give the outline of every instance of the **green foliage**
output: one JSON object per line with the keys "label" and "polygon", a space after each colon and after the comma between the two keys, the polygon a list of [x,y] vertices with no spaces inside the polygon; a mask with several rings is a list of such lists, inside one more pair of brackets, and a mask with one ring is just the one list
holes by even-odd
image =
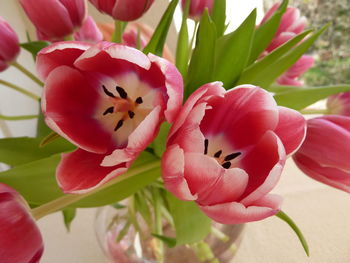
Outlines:
{"label": "green foliage", "polygon": [[26,50],[31,53],[35,61],[38,52],[42,49],[48,46],[50,43],[46,41],[29,41],[31,42],[21,43],[20,46]]}
{"label": "green foliage", "polygon": [[250,54],[251,47],[254,34],[256,18],[256,10],[254,9],[251,13],[246,19],[240,26],[240,27],[233,32],[227,35],[225,35],[217,40],[214,73],[212,78],[215,80],[222,81],[226,89],[232,88],[238,79],[242,71],[243,71],[247,64]]}
{"label": "green foliage", "polygon": [[162,55],[167,36],[172,20],[175,10],[179,0],[172,0],[155,30],[153,35],[147,46],[145,47],[143,52],[146,54],[151,53],[161,56]]}
{"label": "green foliage", "polygon": [[206,216],[203,213],[194,202],[186,201],[182,201],[173,196],[172,194],[168,193],[167,198],[170,208],[170,212],[174,220],[175,227],[176,231],[176,239],[177,245],[188,244],[194,243],[202,240],[208,235],[211,230],[211,220]]}
{"label": "green foliage", "polygon": [[72,222],[74,219],[76,215],[76,209],[74,208],[67,208],[63,210],[62,211],[62,212],[64,223],[66,227],[67,231],[70,231],[70,227]]}
{"label": "green foliage", "polygon": [[216,27],[217,36],[220,37],[223,35],[226,28],[225,22],[226,20],[226,0],[215,0],[211,15],[211,17]]}
{"label": "green foliage", "polygon": [[214,67],[215,50],[216,40],[216,32],[215,25],[209,16],[208,12],[206,9],[201,18],[200,25],[197,33],[196,44],[191,60],[188,71],[187,79],[185,89],[185,96],[186,98],[194,91],[199,87],[204,84],[212,81],[212,75]]}

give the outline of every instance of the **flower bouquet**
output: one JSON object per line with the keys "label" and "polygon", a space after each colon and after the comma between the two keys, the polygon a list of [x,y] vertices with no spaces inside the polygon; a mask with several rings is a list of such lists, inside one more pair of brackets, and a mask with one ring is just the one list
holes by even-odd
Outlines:
{"label": "flower bouquet", "polygon": [[[43,252],[43,242],[35,221],[53,212],[62,211],[67,227],[74,218],[76,208],[109,206],[123,216],[123,223],[107,232],[113,262],[174,262],[168,253],[169,249],[184,246],[193,250],[193,258],[185,258],[180,262],[229,262],[213,246],[208,235],[213,235],[225,246],[230,239],[223,229],[274,216],[281,218],[295,231],[305,251],[309,255],[308,245],[299,228],[281,208],[282,197],[270,193],[278,182],[287,158],[292,157],[299,168],[310,177],[350,193],[349,163],[345,157],[350,149],[350,122],[348,105],[350,84],[307,88],[299,78],[314,62],[313,57],[305,54],[309,48],[327,28],[305,30],[307,22],[297,9],[288,6],[287,0],[272,6],[258,25],[255,10],[232,32],[227,31],[226,0],[181,0],[182,18],[174,57],[166,46],[166,40],[179,0],[170,1],[155,30],[133,22],[152,7],[154,0],[90,0],[91,4],[114,19],[114,25],[97,25],[87,13],[85,0],[19,0],[20,4],[37,31],[36,39],[20,44],[16,34],[7,22],[0,18],[0,70],[4,71],[12,65],[43,88],[41,97],[0,77],[0,84],[32,98],[42,105],[38,115],[9,116],[1,115],[1,119],[9,121],[37,119],[37,137],[12,137],[0,139],[0,161],[9,167],[0,173],[0,261],[6,263],[39,262]],[[37,71],[34,75],[15,60],[21,49],[33,54]],[[326,109],[321,112],[306,109],[311,105],[330,96]],[[130,243],[142,245],[148,251],[143,259],[136,253],[130,253]],[[189,20],[195,21],[195,29],[191,39],[188,27]],[[306,121],[302,114],[326,114]],[[112,225],[119,220],[118,216],[112,219]]]}

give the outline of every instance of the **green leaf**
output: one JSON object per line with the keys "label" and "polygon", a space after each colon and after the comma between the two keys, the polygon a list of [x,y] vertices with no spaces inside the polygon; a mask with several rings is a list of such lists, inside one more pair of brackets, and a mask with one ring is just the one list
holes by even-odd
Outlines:
{"label": "green leaf", "polygon": [[74,208],[67,208],[63,210],[62,211],[64,222],[64,223],[68,232],[70,231],[70,227],[72,222],[74,219],[76,215],[76,209]]}
{"label": "green leaf", "polygon": [[175,10],[179,0],[172,0],[167,9],[163,15],[151,39],[148,44],[144,49],[143,52],[146,54],[151,53],[155,54],[159,56],[162,56],[163,50],[167,36],[172,20]]}
{"label": "green leaf", "polygon": [[254,62],[259,56],[269,45],[271,41],[274,37],[279,27],[281,20],[282,17],[285,12],[288,5],[288,0],[284,0],[280,6],[274,14],[263,24],[257,27],[253,38],[253,42],[250,57],[248,61],[248,65]]}
{"label": "green leaf", "polygon": [[220,37],[224,34],[226,27],[225,23],[226,19],[226,0],[215,0],[211,15],[211,17],[216,26],[217,33],[217,37]]}
{"label": "green leaf", "polygon": [[50,134],[53,131],[46,125],[45,120],[45,118],[42,112],[41,107],[41,103],[39,103],[39,108],[40,106],[39,112],[39,116],[37,124],[37,132],[36,137],[41,138],[42,138]]}
{"label": "green leaf", "polygon": [[209,16],[208,12],[209,11],[205,10],[201,18],[200,25],[197,33],[196,44],[190,63],[186,82],[185,95],[186,98],[194,91],[202,85],[212,81],[212,75],[214,67],[215,55],[216,33],[215,25]]}
{"label": "green leaf", "polygon": [[292,229],[295,233],[299,239],[304,249],[308,257],[309,255],[309,248],[307,242],[304,237],[302,233],[298,227],[289,216],[282,211],[280,211],[275,215],[279,218],[288,224]]}
{"label": "green leaf", "polygon": [[57,139],[61,137],[60,135],[55,132],[51,132],[51,133],[42,139],[42,141],[41,141],[39,146],[42,147],[43,147],[51,143]]}
{"label": "green leaf", "polygon": [[174,238],[169,237],[161,235],[155,234],[152,233],[152,237],[153,236],[165,243],[169,248],[172,248],[176,246],[176,239]]}
{"label": "green leaf", "polygon": [[152,217],[149,205],[147,200],[141,191],[140,193],[137,193],[134,195],[135,199],[135,210],[139,212],[151,230],[152,228]]}
{"label": "green leaf", "polygon": [[154,149],[154,154],[155,154],[159,157],[161,157],[163,154],[166,148],[166,142],[169,131],[171,126],[169,123],[165,122],[161,125],[157,138],[153,141],[152,145],[153,151]]}
{"label": "green leaf", "polygon": [[189,41],[188,29],[187,20],[189,11],[190,1],[186,2],[185,10],[183,11],[182,22],[177,41],[176,56],[176,66],[181,74],[182,74],[183,78],[185,78],[187,72],[190,50]]}
{"label": "green leaf", "polygon": [[42,49],[48,46],[50,43],[46,41],[33,41],[31,42],[21,43],[20,46],[31,53],[33,55],[34,61],[36,57],[38,52]]}
{"label": "green leaf", "polygon": [[244,84],[248,83],[253,84],[255,83],[265,76],[265,71],[269,70],[268,68],[276,62],[283,56],[287,53],[297,44],[301,41],[312,31],[310,30],[302,33],[296,36],[285,43],[263,58],[259,61],[246,68],[241,75],[239,80],[236,84]]}
{"label": "green leaf", "polygon": [[[55,176],[55,171],[60,159],[60,154],[57,154],[50,157],[21,165],[6,171],[0,173],[0,182],[7,184],[17,190],[28,202],[31,206],[38,206],[63,196],[63,192],[58,187]],[[128,178],[118,183],[108,187],[75,203],[70,207],[92,207],[105,205],[117,202],[126,198],[156,180],[160,175],[160,168],[158,167]],[[140,156],[129,170],[131,170],[159,159],[148,153],[144,152]]]}
{"label": "green leaf", "polygon": [[287,53],[279,59],[274,63],[265,68],[256,78],[252,84],[259,86],[266,89],[280,76],[298,61],[298,60],[309,48],[327,28],[328,24],[317,31],[301,43]]}
{"label": "green leaf", "polygon": [[180,200],[173,196],[172,194],[168,193],[167,198],[170,208],[170,212],[174,220],[175,227],[176,231],[176,235],[177,245],[188,244],[194,243],[202,240],[208,235],[211,230],[211,220],[205,215],[203,213],[194,202]]}
{"label": "green leaf", "polygon": [[38,147],[41,141],[41,138],[18,137],[16,138],[6,138],[0,139],[0,161],[7,164],[11,166],[15,166],[35,161],[53,155],[57,153],[70,151],[76,148],[76,147],[66,140],[62,138],[60,138],[43,148]]}
{"label": "green leaf", "polygon": [[345,85],[340,85],[317,87],[293,87],[295,89],[287,88],[285,92],[277,93],[274,97],[278,104],[278,105],[288,107],[297,110],[301,110],[314,103],[318,101],[326,98],[331,95],[336,94],[341,92],[350,91],[350,84],[343,84]]}
{"label": "green leaf", "polygon": [[225,35],[217,40],[216,50],[215,67],[213,76],[213,80],[217,80],[223,82],[226,89],[232,88],[238,79],[241,73],[247,64],[251,48],[253,38],[254,34],[256,17],[256,8],[251,13],[240,26],[233,32],[227,35]]}

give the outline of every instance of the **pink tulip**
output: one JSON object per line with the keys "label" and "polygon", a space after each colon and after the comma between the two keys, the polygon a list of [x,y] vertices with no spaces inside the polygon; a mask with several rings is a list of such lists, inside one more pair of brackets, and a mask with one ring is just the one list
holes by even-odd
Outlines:
{"label": "pink tulip", "polygon": [[57,180],[62,189],[68,193],[80,193],[88,191],[125,172],[138,155],[156,136],[161,122],[165,120],[172,123],[182,104],[183,90],[182,78],[176,67],[166,60],[151,54],[147,56],[140,51],[126,46],[105,42],[93,46],[82,42],[60,42],[43,49],[39,54],[37,60],[37,68],[39,73],[46,82],[43,94],[42,107],[47,125],[59,134],[80,148],[76,151],[63,155],[62,160],[57,169]]}
{"label": "pink tulip", "polygon": [[87,12],[86,0],[20,0],[21,5],[29,18],[35,26],[42,39],[56,40],[72,34],[81,26],[86,18]]}
{"label": "pink tulip", "polygon": [[[300,15],[300,10],[296,8],[292,7],[288,7],[286,11],[283,15],[278,29],[275,36],[270,45],[266,50],[270,52],[290,39],[303,31],[307,23],[306,17]],[[276,3],[271,7],[262,20],[261,25],[263,24],[276,12],[280,5],[280,3]],[[279,45],[276,44],[279,43]]]}
{"label": "pink tulip", "polygon": [[98,42],[103,40],[103,35],[101,31],[99,29],[95,22],[91,16],[88,16],[87,18],[78,32],[74,33],[74,39],[77,41],[82,41],[94,43]]}
{"label": "pink tulip", "polygon": [[317,118],[311,119],[307,121],[307,127],[308,131],[304,142],[293,158],[298,167],[306,174],[312,178],[318,181],[347,192],[350,193],[350,164],[349,160],[350,152],[350,118],[345,116],[332,115],[328,115]]}
{"label": "pink tulip", "polygon": [[350,92],[344,92],[329,97],[327,101],[327,107],[329,114],[342,115],[350,117]]}
{"label": "pink tulip", "polygon": [[304,85],[302,81],[298,80],[298,78],[312,67],[314,63],[314,60],[312,56],[307,55],[303,55],[299,60],[280,77],[277,81],[280,85],[300,86]]}
{"label": "pink tulip", "polygon": [[18,36],[12,28],[5,20],[0,17],[0,40],[1,38],[0,45],[0,72],[1,72],[8,68],[10,63],[14,61],[17,57],[20,51],[19,44]]}
{"label": "pink tulip", "polygon": [[36,225],[35,221],[30,214],[28,205],[20,195],[14,190],[4,184],[0,183],[0,211],[1,209],[0,218],[0,259],[1,263],[38,263],[43,252],[43,241],[39,230]]}
{"label": "pink tulip", "polygon": [[89,0],[99,11],[107,14],[113,17],[114,19],[124,21],[130,21],[135,20],[139,18],[150,8],[154,1],[155,0]]}
{"label": "pink tulip", "polygon": [[[206,8],[208,9],[209,13],[212,11],[214,0],[191,0],[189,12],[189,17],[195,20],[199,20],[205,9]],[[181,0],[182,8],[184,11],[186,4],[187,0]]]}
{"label": "pink tulip", "polygon": [[287,154],[293,153],[302,142],[305,136],[305,121],[301,114],[288,108],[278,107],[272,96],[261,88],[249,85],[239,86],[226,92],[219,81],[202,86],[191,95],[180,112],[168,135],[167,148],[162,160],[162,171],[165,187],[181,200],[194,200],[203,212],[217,222],[227,224],[235,224],[252,221],[260,220],[273,215],[279,211],[281,200],[279,196],[269,194],[278,181],[284,165]]}

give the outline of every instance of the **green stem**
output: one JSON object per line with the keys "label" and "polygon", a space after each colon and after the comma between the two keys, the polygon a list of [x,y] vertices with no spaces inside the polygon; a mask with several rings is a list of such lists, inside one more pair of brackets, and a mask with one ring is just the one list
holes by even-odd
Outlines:
{"label": "green stem", "polygon": [[51,213],[55,212],[64,208],[70,205],[96,193],[113,185],[123,181],[138,174],[155,168],[160,166],[160,161],[156,161],[147,165],[141,166],[143,167],[133,169],[129,171],[124,174],[117,177],[103,185],[87,193],[83,194],[68,194],[61,197],[38,207],[33,209],[32,212],[33,217],[37,220]]}
{"label": "green stem", "polygon": [[303,109],[305,110],[300,110],[300,113],[303,114],[307,115],[308,114],[320,114],[324,115],[329,114],[329,113],[328,109]]}
{"label": "green stem", "polygon": [[6,122],[6,121],[0,119],[0,129],[2,133],[5,137],[12,137],[12,134]]}
{"label": "green stem", "polygon": [[29,71],[23,66],[18,63],[19,62],[16,62],[16,61],[11,64],[19,70],[26,75],[40,86],[43,87],[44,85],[44,83],[39,80],[34,74]]}
{"label": "green stem", "polygon": [[9,87],[27,96],[33,98],[33,99],[38,101],[40,98],[40,97],[20,87],[14,84],[7,81],[3,80],[0,79],[0,84],[4,85],[5,86]]}
{"label": "green stem", "polygon": [[[155,188],[154,187],[152,193],[153,197],[155,222],[155,228],[154,230],[156,235],[162,235],[163,233],[162,214],[162,209],[161,211],[162,206],[161,201],[159,190]],[[157,249],[158,247],[158,251],[156,251],[156,253],[157,263],[163,263],[164,261],[164,245],[162,241],[160,240],[156,240],[158,244]]]}
{"label": "green stem", "polygon": [[198,20],[197,22],[196,20],[193,33],[189,46],[189,50],[191,50],[191,56],[192,54],[193,48],[193,44],[195,39],[199,24]]}
{"label": "green stem", "polygon": [[0,113],[0,119],[5,120],[15,121],[20,120],[25,120],[34,119],[40,117],[37,115],[31,115],[15,116],[9,116],[1,115]]}
{"label": "green stem", "polygon": [[112,37],[112,42],[118,43],[122,43],[122,39],[123,33],[125,26],[124,28],[124,23],[123,21],[115,20],[115,27]]}

